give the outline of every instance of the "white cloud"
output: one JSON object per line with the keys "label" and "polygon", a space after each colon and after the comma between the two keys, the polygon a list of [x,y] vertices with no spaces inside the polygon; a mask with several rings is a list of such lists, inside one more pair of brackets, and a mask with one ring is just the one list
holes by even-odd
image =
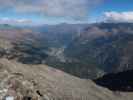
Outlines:
{"label": "white cloud", "polygon": [[105,12],[104,15],[104,21],[109,22],[133,22],[133,11],[127,12],[117,12],[113,11],[111,12]]}
{"label": "white cloud", "polygon": [[65,17],[71,17],[71,18],[79,20],[87,18],[90,10],[98,4],[102,2],[100,1],[104,1],[102,0],[0,0],[0,5],[1,3],[0,10],[2,9],[7,10],[5,9],[16,11],[14,12],[21,13],[36,13],[42,15],[48,16]]}
{"label": "white cloud", "polygon": [[17,19],[16,22],[21,23],[32,23],[32,20],[26,19]]}
{"label": "white cloud", "polygon": [[0,20],[0,24],[32,24],[32,20],[26,19],[14,19],[6,17],[5,18],[1,18]]}

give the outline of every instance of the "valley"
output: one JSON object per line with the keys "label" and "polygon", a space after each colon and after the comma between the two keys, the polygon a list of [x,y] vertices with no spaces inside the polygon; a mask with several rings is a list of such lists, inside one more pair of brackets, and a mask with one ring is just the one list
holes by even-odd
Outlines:
{"label": "valley", "polygon": [[[133,24],[129,24],[127,29],[127,23],[120,24],[102,23],[100,24],[95,24],[89,25],[82,30],[79,36],[79,33],[72,34],[67,38],[69,38],[65,43],[61,42],[65,36],[64,37],[62,32],[62,37],[54,37],[59,41],[55,43],[54,39],[50,39],[44,36],[47,33],[42,33],[34,31],[30,28],[26,29],[21,28],[17,28],[9,26],[1,26],[0,32],[5,34],[0,35],[0,71],[1,80],[0,93],[1,98],[3,98],[3,95],[7,95],[10,89],[14,92],[17,97],[26,98],[32,98],[30,99],[38,98],[37,100],[45,99],[46,100],[100,100],[107,100],[107,98],[110,100],[132,100],[132,76],[132,59],[132,51],[133,33],[132,35]],[[9,33],[5,27],[10,27],[10,36]],[[10,88],[8,82],[14,86],[15,88]],[[25,94],[25,91],[31,91],[30,94]],[[58,31],[55,36],[58,36]],[[117,30],[114,30],[116,26]],[[124,31],[120,30],[124,28]],[[92,33],[95,32],[95,34]],[[19,86],[16,85],[19,84]]]}
{"label": "valley", "polygon": [[[129,23],[123,23],[119,24],[111,23],[100,23],[102,24],[82,25],[72,25],[76,27],[76,28],[69,29],[70,29],[68,38],[66,41],[65,39],[68,30],[67,31],[63,30],[70,25],[63,25],[63,24],[55,26],[48,26],[50,31],[51,30],[57,28],[59,30],[55,31],[53,30],[55,35],[47,36],[53,33],[45,33],[46,31],[43,32],[44,29],[45,31],[45,27],[41,27],[40,31],[36,32],[34,27],[34,32],[33,30],[29,28],[30,32],[30,33],[23,34],[22,36],[17,37],[17,40],[12,39],[13,41],[12,40],[13,47],[11,51],[16,53],[10,53],[13,54],[18,54],[17,59],[18,57],[18,61],[27,64],[43,64],[43,63],[68,73],[79,77],[88,79],[89,78],[94,79],[104,75],[105,74],[110,73],[114,73],[128,70],[132,69],[132,56],[133,30],[133,24]],[[80,31],[80,36],[77,30],[81,26],[82,31]]]}

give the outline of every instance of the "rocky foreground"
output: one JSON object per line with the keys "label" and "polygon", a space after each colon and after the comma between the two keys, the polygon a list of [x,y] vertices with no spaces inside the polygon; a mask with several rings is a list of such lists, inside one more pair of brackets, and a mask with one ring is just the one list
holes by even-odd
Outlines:
{"label": "rocky foreground", "polygon": [[45,65],[30,65],[22,64],[12,60],[9,61],[9,60],[2,58],[4,59],[0,59],[0,100],[47,100],[132,100],[133,96],[133,93],[127,93],[113,92],[109,90],[98,86],[90,80],[86,80],[77,78],[73,76],[67,74],[63,72],[47,66]]}

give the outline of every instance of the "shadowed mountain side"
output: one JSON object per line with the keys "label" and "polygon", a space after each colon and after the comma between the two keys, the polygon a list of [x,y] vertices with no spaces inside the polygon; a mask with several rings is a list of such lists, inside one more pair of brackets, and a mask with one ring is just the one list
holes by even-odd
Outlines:
{"label": "shadowed mountain side", "polygon": [[[93,24],[89,26],[85,30],[85,31],[80,34],[81,35],[77,37],[65,48],[64,53],[67,59],[67,61],[64,65],[64,63],[61,65],[60,63],[60,67],[62,67],[70,63],[73,67],[74,65],[73,71],[81,68],[80,75],[77,71],[75,75],[80,77],[82,78],[94,78],[94,80],[97,76],[99,77],[106,73],[112,73],[124,71],[133,69],[132,65],[133,65],[132,61],[133,59],[133,53],[132,55],[133,47],[133,23],[99,23],[97,24]],[[70,72],[72,72],[71,69],[72,68],[64,67]],[[78,64],[78,69],[77,67],[77,62]],[[93,75],[93,77],[91,76],[89,74]],[[100,73],[98,76],[97,73]],[[58,65],[57,68],[59,67]]]}
{"label": "shadowed mountain side", "polygon": [[133,76],[132,78],[133,74],[133,70],[128,70],[130,71],[126,71],[114,74],[108,74],[102,77],[95,80],[93,81],[97,82],[95,83],[101,86],[103,86],[110,89],[110,90],[117,91],[128,91],[132,92],[133,90]]}

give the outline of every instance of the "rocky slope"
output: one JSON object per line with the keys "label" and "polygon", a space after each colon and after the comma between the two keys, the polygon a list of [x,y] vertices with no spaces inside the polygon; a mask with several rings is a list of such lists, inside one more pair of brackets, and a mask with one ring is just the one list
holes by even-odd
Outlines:
{"label": "rocky slope", "polygon": [[91,81],[89,80],[85,80],[77,78],[73,76],[67,74],[63,72],[49,67],[45,65],[27,65],[18,63],[15,61],[10,61],[6,59],[0,59],[0,95],[1,99],[3,98],[7,98],[12,97],[17,98],[14,100],[132,100],[133,96],[133,94],[131,93],[114,93],[110,91],[107,89],[100,87],[96,85]]}

